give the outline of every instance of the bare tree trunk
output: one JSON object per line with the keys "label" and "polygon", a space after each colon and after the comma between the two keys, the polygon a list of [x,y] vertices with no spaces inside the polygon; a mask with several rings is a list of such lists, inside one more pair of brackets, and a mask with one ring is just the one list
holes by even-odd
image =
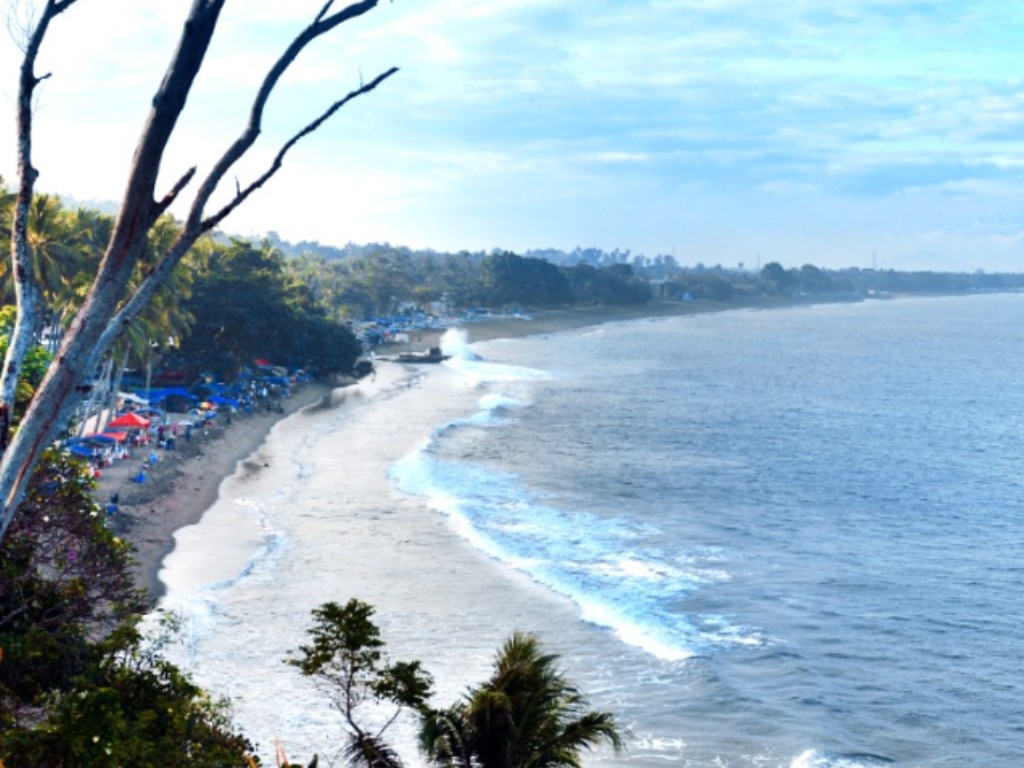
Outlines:
{"label": "bare tree trunk", "polygon": [[[108,321],[116,312],[132,272],[144,249],[148,230],[163,209],[154,201],[155,185],[163,154],[191,86],[202,64],[224,0],[195,0],[171,64],[157,93],[135,154],[126,189],[107,250],[94,283],[24,417],[0,464],[0,488],[4,493],[0,515],[0,540],[4,536],[23,494],[29,478],[43,451],[66,420],[74,401],[75,389],[94,358],[105,353],[97,345]],[[19,104],[30,110],[30,93],[25,95],[26,86],[34,87],[38,80],[23,75]],[[37,172],[26,167],[27,179],[33,179]],[[38,27],[32,38],[41,42],[42,36]],[[43,15],[55,5],[50,1]]]}
{"label": "bare tree trunk", "polygon": [[[91,366],[102,357],[198,238],[214,227],[274,175],[281,166],[286,153],[303,137],[314,131],[350,100],[370,91],[398,70],[392,68],[347,94],[287,141],[264,173],[246,187],[239,186],[230,203],[207,217],[205,207],[224,176],[255,142],[260,133],[265,105],[282,75],[307,44],[337,26],[376,7],[378,0],[364,0],[332,13],[333,0],[327,1],[312,23],[297,36],[267,74],[253,102],[247,126],[200,185],[180,235],[131,295],[126,295],[129,280],[143,253],[151,226],[190,182],[196,169],[188,170],[160,201],[155,200],[155,186],[163,154],[210,43],[224,0],[194,0],[174,55],[155,98],[136,151],[116,221],[96,279],[63,340],[57,355],[0,463],[0,539],[1,543],[41,454],[65,422],[75,399],[75,389]],[[30,73],[46,27],[41,21],[31,35],[34,45],[26,49],[19,103],[29,109],[31,90],[39,80],[23,74]],[[48,0],[42,19],[46,22],[77,0]],[[22,187],[30,186],[36,172],[26,163],[23,168]],[[26,139],[30,136],[31,119],[28,110],[25,115]]]}
{"label": "bare tree trunk", "polygon": [[[51,21],[77,0],[48,0],[37,21],[35,27],[27,37],[19,77],[19,89],[17,103],[17,132],[19,189],[15,200],[10,253],[16,298],[17,313],[0,379],[0,405],[6,409],[7,416],[0,425],[0,446],[7,447],[9,443],[8,428],[13,417],[16,392],[22,362],[36,340],[40,325],[43,306],[42,290],[36,278],[28,238],[28,217],[38,172],[32,164],[32,102],[36,86],[45,78],[35,75],[35,65],[39,50]],[[5,527],[0,524],[0,538]]]}

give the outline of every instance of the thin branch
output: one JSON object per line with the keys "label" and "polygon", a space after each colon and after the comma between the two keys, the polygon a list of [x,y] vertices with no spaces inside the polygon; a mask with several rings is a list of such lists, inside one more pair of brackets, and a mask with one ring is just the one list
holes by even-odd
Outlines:
{"label": "thin branch", "polygon": [[267,103],[279,80],[306,46],[311,42],[342,23],[363,14],[377,6],[379,0],[363,0],[333,14],[327,15],[333,2],[329,0],[312,23],[293,40],[267,73],[253,101],[247,125],[243,132],[221,157],[199,189],[185,224],[186,229],[200,226],[206,205],[225,175],[255,142],[262,128],[262,117]]}
{"label": "thin branch", "polygon": [[385,80],[399,71],[398,67],[392,67],[378,76],[370,82],[351,92],[333,104],[316,119],[308,124],[289,139],[282,147],[267,170],[243,190],[239,190],[233,200],[213,215],[203,220],[201,225],[204,232],[213,228],[258,189],[262,187],[282,166],[285,155],[303,138],[313,132],[350,101],[373,90]]}
{"label": "thin branch", "polygon": [[194,176],[197,170],[195,165],[186,172],[156,206],[156,219],[171,206],[180,193],[188,184]]}
{"label": "thin branch", "polygon": [[212,229],[273,176],[281,166],[285,155],[301,138],[314,131],[346,103],[374,88],[398,70],[393,67],[368,84],[362,86],[334,104],[319,117],[294,135],[279,151],[270,168],[254,182],[243,190],[236,178],[235,198],[212,216],[204,218],[205,208],[214,192],[227,173],[255,142],[260,132],[263,110],[278,80],[308,43],[345,21],[363,14],[377,6],[377,0],[364,0],[328,17],[333,0],[328,0],[311,24],[296,37],[267,73],[250,109],[250,117],[243,132],[222,155],[198,189],[180,235],[164,253],[130,298],[111,318],[96,349],[106,349],[127,323],[133,319],[199,237]]}

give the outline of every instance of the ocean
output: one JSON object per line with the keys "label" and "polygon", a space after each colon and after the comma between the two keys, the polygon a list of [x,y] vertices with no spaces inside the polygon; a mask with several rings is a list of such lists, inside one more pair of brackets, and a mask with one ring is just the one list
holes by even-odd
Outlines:
{"label": "ocean", "polygon": [[[1024,409],[1024,296],[1008,294],[830,304],[763,311],[743,310],[614,323],[562,333],[471,343],[472,329],[445,337],[452,359],[437,367],[382,366],[377,382],[347,391],[334,408],[305,412],[280,423],[258,456],[221,488],[221,499],[199,525],[183,530],[161,576],[169,589],[163,605],[183,617],[185,629],[174,656],[204,685],[233,699],[237,722],[270,756],[277,739],[294,759],[333,754],[340,744],[340,722],[321,692],[282,662],[303,640],[313,606],[355,597],[372,604],[393,657],[420,659],[436,679],[438,705],[448,703],[486,675],[495,650],[513,630],[533,631],[597,708],[613,711],[629,732],[625,754],[593,753],[587,765],[818,768],[1024,765],[1024,644],[1021,438]],[[413,745],[414,724],[402,722],[390,732],[411,765],[422,765]]]}

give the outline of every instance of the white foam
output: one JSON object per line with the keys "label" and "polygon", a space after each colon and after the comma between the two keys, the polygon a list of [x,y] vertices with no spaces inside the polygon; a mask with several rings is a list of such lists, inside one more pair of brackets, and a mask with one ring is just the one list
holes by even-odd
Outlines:
{"label": "white foam", "polygon": [[444,333],[439,341],[439,345],[443,354],[447,355],[453,358],[465,360],[476,360],[480,359],[479,355],[473,351],[468,341],[467,335],[465,331],[457,328],[451,328]]}
{"label": "white foam", "polygon": [[790,768],[870,768],[891,762],[884,759],[865,756],[850,756],[830,754],[813,749],[808,749],[795,758],[790,764]]}
{"label": "white foam", "polygon": [[490,362],[486,361],[472,349],[466,338],[465,332],[458,329],[450,329],[441,339],[441,346],[443,353],[451,357],[443,364],[448,368],[461,374],[469,386],[477,386],[486,382],[500,382],[542,380],[554,378],[549,372],[526,367]]}

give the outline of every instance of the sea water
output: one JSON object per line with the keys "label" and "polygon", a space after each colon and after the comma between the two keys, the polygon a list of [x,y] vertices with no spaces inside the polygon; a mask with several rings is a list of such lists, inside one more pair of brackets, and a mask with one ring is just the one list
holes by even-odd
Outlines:
{"label": "sea water", "polygon": [[[270,723],[323,749],[336,722],[312,704],[319,695],[280,663],[281,649],[302,642],[295,611],[335,592],[357,591],[377,606],[391,649],[424,660],[447,703],[486,673],[490,654],[512,629],[534,630],[596,707],[613,711],[630,732],[626,754],[597,753],[587,762],[603,766],[773,766],[799,768],[878,766],[983,766],[1024,764],[1024,676],[1021,451],[1024,295],[996,295],[835,304],[766,311],[738,311],[608,324],[578,331],[468,345],[464,335],[446,339],[453,358],[443,368],[384,389],[369,408],[340,410],[295,430],[286,451],[305,481],[268,484],[243,499],[259,508],[269,545],[238,577],[201,593],[170,588],[168,604],[189,605],[195,629],[186,656],[198,679],[239,699],[239,723],[265,733]],[[362,509],[348,509],[331,490],[377,472],[383,461],[386,477]],[[345,476],[329,467],[331,451],[360,451],[331,441],[363,434],[368,462]],[[267,669],[267,677],[246,688],[238,670]],[[342,567],[347,539],[361,541],[356,563]],[[400,440],[386,429],[396,418],[412,431]],[[276,689],[274,706],[259,702],[259,685]],[[411,724],[396,737],[411,743]]]}

